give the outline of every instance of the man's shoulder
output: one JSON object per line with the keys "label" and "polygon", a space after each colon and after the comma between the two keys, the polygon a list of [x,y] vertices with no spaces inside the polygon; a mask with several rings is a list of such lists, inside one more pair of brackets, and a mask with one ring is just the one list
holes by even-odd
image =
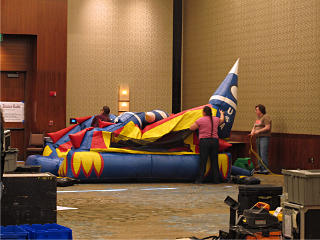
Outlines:
{"label": "man's shoulder", "polygon": [[263,117],[264,120],[267,121],[271,121],[271,117],[267,114],[266,113]]}
{"label": "man's shoulder", "polygon": [[96,120],[98,117],[98,119],[103,117],[103,115],[101,114],[99,114],[95,116]]}

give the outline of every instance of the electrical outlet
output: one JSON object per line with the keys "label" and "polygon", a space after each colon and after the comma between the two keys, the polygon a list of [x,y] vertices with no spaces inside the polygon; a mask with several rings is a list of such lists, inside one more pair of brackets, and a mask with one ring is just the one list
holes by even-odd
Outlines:
{"label": "electrical outlet", "polygon": [[311,157],[307,160],[309,160],[309,162],[313,164],[314,163],[314,159],[315,158]]}
{"label": "electrical outlet", "polygon": [[49,126],[53,126],[54,123],[53,120],[49,120]]}

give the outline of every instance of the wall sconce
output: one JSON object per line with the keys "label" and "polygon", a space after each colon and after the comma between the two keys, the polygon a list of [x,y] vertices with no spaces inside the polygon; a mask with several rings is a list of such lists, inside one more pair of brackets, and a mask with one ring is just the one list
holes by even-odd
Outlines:
{"label": "wall sconce", "polygon": [[120,112],[124,112],[129,111],[129,102],[123,101],[119,101],[118,104],[118,111]]}
{"label": "wall sconce", "polygon": [[118,114],[120,115],[121,113],[129,111],[130,100],[129,95],[129,89],[128,85],[123,84],[119,86],[119,90],[118,105]]}
{"label": "wall sconce", "polygon": [[120,85],[119,90],[119,101],[124,101],[129,102],[129,89],[128,85]]}

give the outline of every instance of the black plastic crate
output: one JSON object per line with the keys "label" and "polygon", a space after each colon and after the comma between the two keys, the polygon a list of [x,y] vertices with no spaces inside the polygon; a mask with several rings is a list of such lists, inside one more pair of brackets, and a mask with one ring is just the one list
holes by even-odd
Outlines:
{"label": "black plastic crate", "polygon": [[281,205],[281,200],[280,198],[282,194],[282,186],[262,185],[239,185],[238,201],[240,205],[238,210],[238,214],[242,214],[243,210],[245,209],[249,209],[255,204],[258,202],[264,202],[270,205],[270,210],[274,210]]}
{"label": "black plastic crate", "polygon": [[56,223],[57,216],[56,211],[57,196],[56,193],[56,177],[49,173],[24,174],[18,173],[20,174],[5,174],[3,179],[4,189],[1,204],[1,225],[37,224]]}

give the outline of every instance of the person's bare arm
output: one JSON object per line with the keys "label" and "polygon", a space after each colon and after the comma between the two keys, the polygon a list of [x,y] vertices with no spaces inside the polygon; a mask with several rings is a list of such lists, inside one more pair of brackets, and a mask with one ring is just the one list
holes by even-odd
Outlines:
{"label": "person's bare arm", "polygon": [[190,126],[190,130],[192,130],[193,131],[198,129],[199,127],[196,122],[194,123]]}
{"label": "person's bare arm", "polygon": [[269,131],[271,127],[270,124],[266,124],[268,125],[265,125],[265,127],[261,129],[255,131],[255,134],[264,133],[262,132]]}
{"label": "person's bare arm", "polygon": [[255,134],[255,130],[253,129],[255,129],[254,125],[249,135],[252,136],[256,135]]}
{"label": "person's bare arm", "polygon": [[225,120],[224,113],[222,110],[219,110],[220,114],[219,125],[221,125],[224,121]]}

